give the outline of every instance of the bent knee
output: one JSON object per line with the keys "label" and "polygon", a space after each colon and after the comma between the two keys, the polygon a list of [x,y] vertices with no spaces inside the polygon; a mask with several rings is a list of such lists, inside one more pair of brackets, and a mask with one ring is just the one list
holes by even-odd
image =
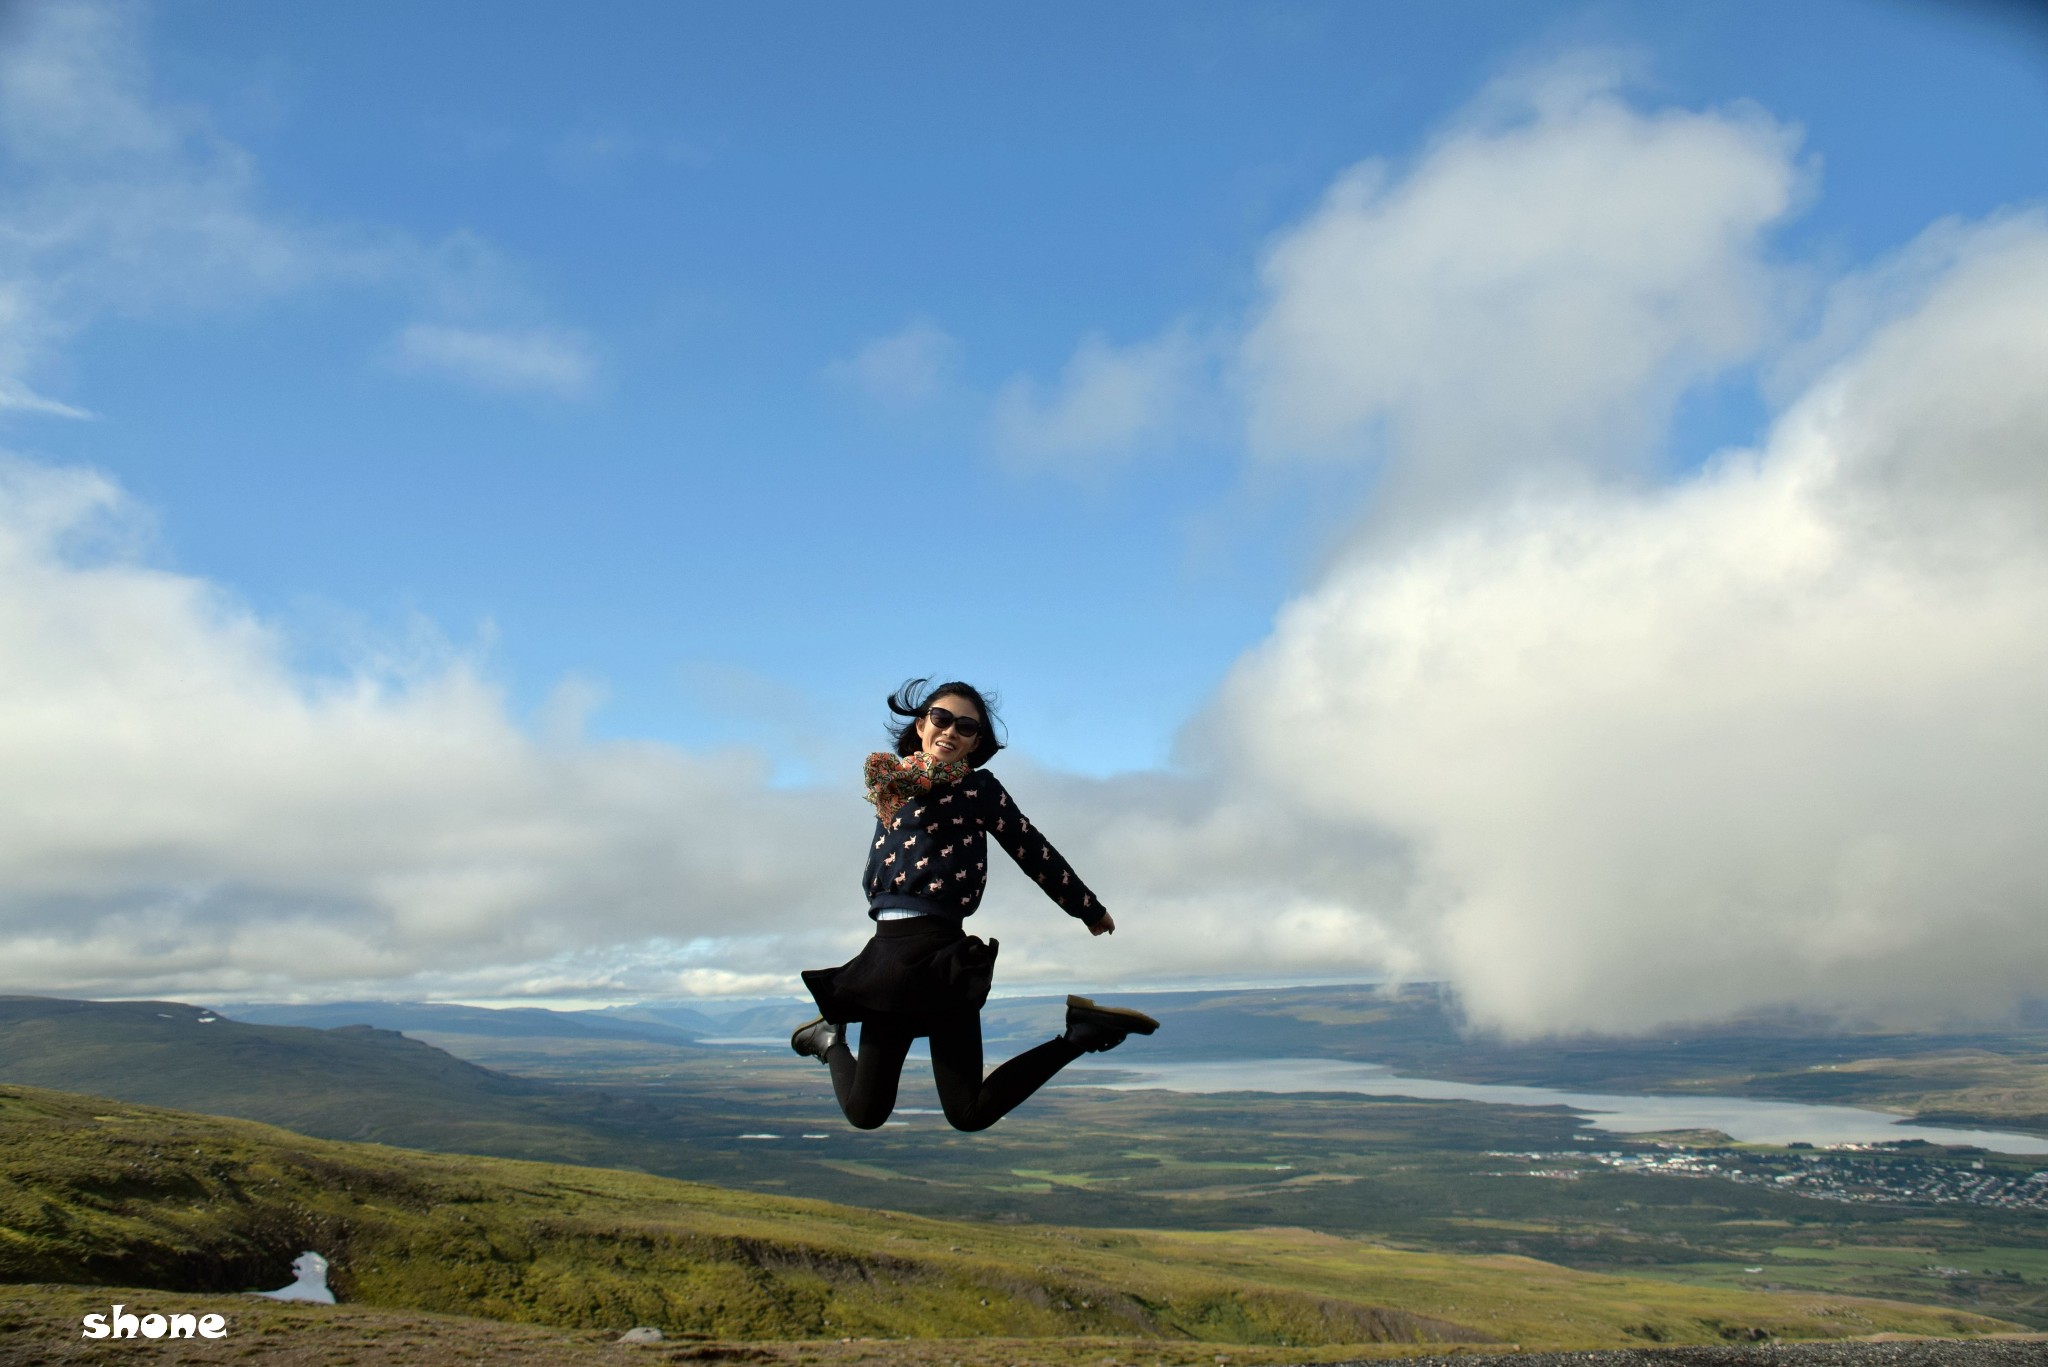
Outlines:
{"label": "bent knee", "polygon": [[849,1123],[858,1129],[869,1130],[879,1129],[886,1123],[893,1108],[880,1108],[861,1106],[844,1108],[844,1113]]}

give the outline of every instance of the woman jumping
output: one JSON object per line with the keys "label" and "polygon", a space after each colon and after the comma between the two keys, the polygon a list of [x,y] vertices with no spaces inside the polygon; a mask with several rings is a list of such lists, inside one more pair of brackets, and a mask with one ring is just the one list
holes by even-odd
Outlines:
{"label": "woman jumping", "polygon": [[[999,750],[990,708],[976,688],[956,680],[931,688],[920,678],[907,683],[889,698],[894,753],[872,753],[865,762],[867,793],[878,814],[863,884],[876,934],[853,960],[838,968],[806,971],[802,976],[823,1014],[792,1034],[792,1049],[827,1063],[838,1102],[850,1123],[862,1129],[880,1128],[894,1108],[901,1070],[913,1039],[929,1036],[932,1067],[945,1117],[957,1130],[986,1130],[1083,1053],[1112,1049],[1130,1033],[1152,1034],[1159,1022],[1137,1011],[1099,1006],[1085,997],[1068,997],[1065,1032],[984,1074],[979,1012],[989,993],[998,944],[965,934],[960,923],[978,908],[985,888],[990,835],[1054,902],[1098,936],[1114,932],[1115,921],[1057,851],[1017,808],[999,781],[981,767]],[[863,1023],[858,1056],[845,1042],[845,1026]]]}

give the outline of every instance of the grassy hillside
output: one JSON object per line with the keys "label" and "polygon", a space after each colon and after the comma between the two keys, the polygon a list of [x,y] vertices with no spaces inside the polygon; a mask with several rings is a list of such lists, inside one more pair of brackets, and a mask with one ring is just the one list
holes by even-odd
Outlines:
{"label": "grassy hillside", "polygon": [[351,1302],[577,1328],[658,1327],[728,1339],[1114,1336],[1308,1347],[1359,1342],[1517,1342],[1527,1346],[1710,1342],[1737,1336],[1832,1337],[1881,1331],[1956,1334],[2004,1327],[1983,1317],[1884,1302],[1726,1290],[1580,1273],[1526,1259],[1414,1254],[1301,1231],[1195,1234],[972,1225],[715,1188],[621,1172],[432,1154],[317,1140],[262,1126],[28,1088],[0,1087],[0,1279],[222,1292],[283,1283],[291,1256],[308,1247],[330,1256],[336,1290]]}
{"label": "grassy hillside", "polygon": [[[1576,1119],[1560,1110],[1334,1096],[1261,1097],[1050,1089],[990,1133],[958,1135],[931,1110],[928,1077],[910,1077],[897,1124],[867,1133],[843,1125],[823,1070],[781,1047],[711,1050],[638,1041],[489,1037],[523,1079],[474,1068],[389,1032],[251,1027],[171,1003],[77,1003],[21,998],[0,1005],[0,1079],[286,1124],[303,1133],[449,1151],[637,1170],[696,1182],[972,1221],[1203,1230],[1296,1226],[1433,1253],[1522,1255],[1598,1273],[1651,1275],[1698,1285],[1904,1300],[2048,1327],[2048,1237],[2036,1212],[1970,1206],[1819,1202],[1765,1184],[1618,1173],[1580,1159]],[[1233,995],[1240,1009],[1307,1009],[1302,993]],[[2025,1175],[2028,1164],[1985,1156],[1995,1176]],[[1956,1181],[1973,1181],[1968,1155],[1942,1160]],[[1544,1180],[1560,1164],[1578,1180]],[[1502,1152],[1553,1156],[1509,1163]]]}
{"label": "grassy hillside", "polygon": [[177,1002],[99,1002],[0,996],[0,1081],[117,1097],[131,1101],[262,1120],[308,1133],[453,1151],[600,1162],[631,1161],[616,1143],[595,1133],[608,1116],[627,1126],[643,1121],[644,1103],[582,1088],[569,1095],[560,1087],[494,1072],[397,1033],[363,1026],[327,1029],[242,1023]]}

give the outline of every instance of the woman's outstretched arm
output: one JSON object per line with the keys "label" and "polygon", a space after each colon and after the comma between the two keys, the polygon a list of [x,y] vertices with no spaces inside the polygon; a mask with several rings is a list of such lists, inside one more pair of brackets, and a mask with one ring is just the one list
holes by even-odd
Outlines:
{"label": "woman's outstretched arm", "polygon": [[1086,923],[1093,934],[1102,934],[1114,929],[1114,923],[1097,898],[1043,833],[1019,810],[998,779],[985,771],[976,771],[960,781],[959,788],[970,803],[978,825],[999,843],[1017,864],[1062,910]]}

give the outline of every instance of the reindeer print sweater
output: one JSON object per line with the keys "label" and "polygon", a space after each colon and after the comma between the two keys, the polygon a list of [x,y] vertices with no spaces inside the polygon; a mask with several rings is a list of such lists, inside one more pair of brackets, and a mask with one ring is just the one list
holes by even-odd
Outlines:
{"label": "reindeer print sweater", "polygon": [[990,836],[1062,910],[1092,926],[1106,910],[1047,839],[1018,809],[1000,782],[985,770],[975,770],[953,784],[940,785],[903,803],[886,822],[878,819],[863,880],[871,911],[901,909],[961,919],[976,912],[987,882],[988,843]]}

